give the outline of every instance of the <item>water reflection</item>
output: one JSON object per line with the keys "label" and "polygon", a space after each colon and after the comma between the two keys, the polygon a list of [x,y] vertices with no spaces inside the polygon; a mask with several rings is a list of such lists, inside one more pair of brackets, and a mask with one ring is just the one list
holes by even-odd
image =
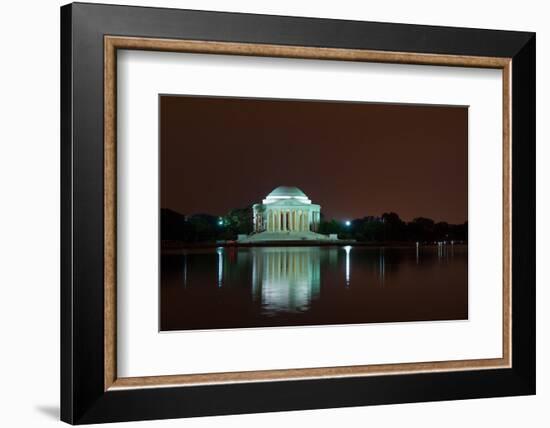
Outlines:
{"label": "water reflection", "polygon": [[[251,248],[244,252],[234,248],[225,249],[221,247],[216,248],[217,260],[217,285],[220,289],[224,282],[224,264],[232,264],[236,262],[237,255],[251,255],[252,283],[251,292],[253,300],[261,303],[263,311],[268,316],[283,312],[300,312],[307,311],[313,299],[317,298],[320,292],[322,256],[328,257],[330,265],[338,265],[338,252],[343,252],[344,256],[343,267],[343,275],[341,283],[346,288],[350,288],[351,278],[351,261],[352,245],[341,247],[265,247]],[[368,257],[362,260],[367,262],[365,266],[375,268],[378,284],[383,288],[386,280],[386,247],[375,249],[377,253],[376,263],[370,263]],[[436,246],[438,263],[447,262],[449,255],[454,256],[454,247],[439,241]],[[415,245],[415,262],[417,266],[422,262],[420,246]],[[187,283],[187,257],[184,256],[184,282]],[[425,257],[428,261],[432,254],[428,247]],[[392,267],[399,268],[400,264],[398,260]],[[396,260],[397,253],[391,256]]]}
{"label": "water reflection", "polygon": [[340,247],[225,247],[198,249],[163,254],[161,260],[161,330],[173,330],[204,328],[230,328],[286,325],[302,325],[444,319],[464,319],[467,315],[467,247],[458,245],[436,245],[396,248],[348,246]]}
{"label": "water reflection", "polygon": [[345,281],[346,287],[349,287],[350,283],[350,255],[351,249],[352,247],[348,245],[344,247],[345,252],[346,256],[345,265]]}
{"label": "water reflection", "polygon": [[187,263],[187,255],[185,254],[182,255],[183,259],[183,284],[185,288],[187,285],[187,268],[188,270]]}
{"label": "water reflection", "polygon": [[221,287],[223,282],[223,277],[224,251],[223,247],[218,247],[217,250],[218,267],[217,272],[218,272],[217,279],[217,283],[218,287]]}
{"label": "water reflection", "polygon": [[379,249],[378,260],[378,276],[380,280],[380,284],[383,288],[384,284],[384,281],[386,277],[386,252],[385,254],[386,249],[383,247]]}
{"label": "water reflection", "polygon": [[308,309],[312,300],[318,297],[320,290],[320,248],[296,247],[292,248],[252,248],[252,288],[254,299],[260,300],[266,315],[273,315],[282,311],[289,312],[302,312]]}

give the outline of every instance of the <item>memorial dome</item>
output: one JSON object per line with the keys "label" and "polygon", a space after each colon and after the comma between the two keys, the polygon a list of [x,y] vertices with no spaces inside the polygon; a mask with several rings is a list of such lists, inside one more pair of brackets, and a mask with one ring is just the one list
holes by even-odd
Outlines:
{"label": "memorial dome", "polygon": [[296,187],[292,186],[280,186],[276,188],[266,197],[307,197],[303,191]]}
{"label": "memorial dome", "polygon": [[280,186],[272,190],[266,197],[263,201],[264,204],[283,203],[287,203],[294,204],[298,203],[303,204],[311,204],[311,201],[306,195],[303,191],[296,187],[292,186]]}

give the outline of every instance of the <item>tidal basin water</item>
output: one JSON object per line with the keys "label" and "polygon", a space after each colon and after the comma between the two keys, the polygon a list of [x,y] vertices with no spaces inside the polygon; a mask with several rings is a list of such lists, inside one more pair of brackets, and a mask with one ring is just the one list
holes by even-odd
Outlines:
{"label": "tidal basin water", "polygon": [[351,246],[341,247],[225,247],[181,251],[161,255],[160,330],[174,330],[261,327],[446,320],[468,319],[468,258],[466,246],[447,245],[442,247],[434,246],[392,248]]}

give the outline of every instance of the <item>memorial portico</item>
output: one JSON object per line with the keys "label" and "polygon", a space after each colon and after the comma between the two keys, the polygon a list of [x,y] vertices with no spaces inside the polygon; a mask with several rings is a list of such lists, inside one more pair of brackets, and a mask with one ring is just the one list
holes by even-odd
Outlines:
{"label": "memorial portico", "polygon": [[254,231],[257,233],[264,232],[277,233],[300,232],[317,232],[320,220],[320,205],[314,204],[311,201],[301,190],[296,187],[279,186],[275,189],[259,204],[253,205],[254,221]]}
{"label": "memorial portico", "polygon": [[238,235],[238,241],[244,244],[267,243],[283,241],[303,242],[338,241],[337,234],[326,235],[318,233],[321,220],[320,205],[314,204],[303,191],[296,187],[284,186],[278,186],[259,203],[253,205],[253,233],[246,235]]}

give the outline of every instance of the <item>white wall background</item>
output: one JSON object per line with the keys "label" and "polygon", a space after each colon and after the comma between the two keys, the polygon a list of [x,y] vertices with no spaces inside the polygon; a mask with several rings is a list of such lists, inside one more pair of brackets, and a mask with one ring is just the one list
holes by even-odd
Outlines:
{"label": "white wall background", "polygon": [[[0,8],[1,55],[0,80],[0,190],[2,205],[0,211],[0,350],[0,424],[9,427],[40,427],[58,424],[59,388],[59,8],[64,3],[57,0],[28,1],[22,2],[4,2]],[[537,246],[538,396],[522,397],[309,411],[148,422],[138,423],[142,426],[172,427],[201,427],[358,426],[456,427],[491,426],[509,427],[526,426],[533,427],[548,426],[550,419],[547,408],[550,403],[550,369],[548,364],[550,348],[550,318],[546,309],[550,299],[547,287],[550,281],[549,252],[543,245],[550,237],[549,214],[550,150],[547,144],[550,130],[548,125],[550,88],[549,77],[550,28],[547,21],[549,15],[544,1],[472,0],[450,3],[433,0],[360,2],[355,0],[326,1],[269,0],[261,2],[249,0],[171,0],[120,1],[127,4],[288,15],[533,31],[537,31],[537,147]]]}

